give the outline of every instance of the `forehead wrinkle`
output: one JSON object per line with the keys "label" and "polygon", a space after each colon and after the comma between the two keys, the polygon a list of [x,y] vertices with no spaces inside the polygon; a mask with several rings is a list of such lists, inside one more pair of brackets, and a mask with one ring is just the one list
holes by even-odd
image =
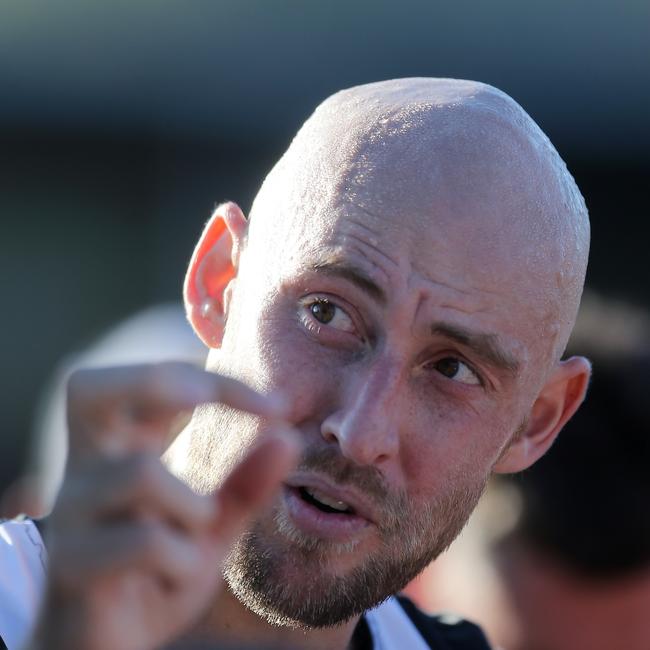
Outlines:
{"label": "forehead wrinkle", "polygon": [[441,268],[439,264],[436,269],[436,275],[439,277],[431,277],[430,272],[426,272],[416,264],[412,264],[416,276],[422,278],[425,283],[434,285],[442,288],[446,291],[465,296],[471,296],[484,295],[501,297],[502,293],[498,290],[485,286],[478,286],[469,282],[468,274],[464,272],[465,269],[452,268],[450,271],[456,274],[467,285],[463,288],[457,283],[452,283],[448,277],[442,278]]}
{"label": "forehead wrinkle", "polygon": [[311,267],[312,271],[324,273],[336,277],[340,277],[355,285],[363,291],[367,293],[383,306],[387,303],[387,298],[386,293],[383,288],[367,275],[365,271],[357,266],[346,261],[345,258],[341,259],[335,255],[327,257],[316,262]]}
{"label": "forehead wrinkle", "polygon": [[343,246],[351,244],[365,258],[371,263],[373,267],[387,274],[387,270],[382,267],[382,261],[386,267],[393,269],[399,268],[399,263],[379,247],[378,242],[369,241],[365,238],[354,233],[348,233],[344,235],[344,241]]}
{"label": "forehead wrinkle", "polygon": [[[331,260],[340,263],[351,261],[351,254],[357,254],[372,270],[372,274],[379,274],[383,279],[384,284],[389,284],[391,275],[400,268],[400,263],[381,244],[386,241],[386,235],[373,227],[346,212],[348,206],[344,206],[342,215],[338,217],[330,229],[330,234],[320,248],[324,250],[327,257]],[[371,215],[376,222],[385,221],[379,216]],[[392,242],[392,237],[387,241]]]}
{"label": "forehead wrinkle", "polygon": [[[381,238],[381,233],[357,218],[346,211],[343,217],[339,217],[339,221],[346,229],[344,235],[353,236],[375,247],[377,246]],[[358,206],[354,206],[371,218],[375,222],[386,221],[378,215]],[[396,264],[385,252],[377,248],[377,251],[391,263]],[[357,234],[355,231],[359,231]]]}
{"label": "forehead wrinkle", "polygon": [[330,275],[337,275],[352,282],[370,294],[382,304],[386,304],[388,300],[389,288],[391,284],[389,273],[379,264],[375,262],[363,251],[362,247],[354,244],[350,245],[347,241],[345,245],[338,245],[330,247],[320,248],[312,252],[311,256],[315,261],[308,267],[312,270],[323,272]]}
{"label": "forehead wrinkle", "polygon": [[484,306],[480,307],[474,307],[464,306],[458,303],[446,302],[441,302],[437,305],[439,309],[447,309],[461,313],[467,315],[471,315],[490,312],[489,308]]}

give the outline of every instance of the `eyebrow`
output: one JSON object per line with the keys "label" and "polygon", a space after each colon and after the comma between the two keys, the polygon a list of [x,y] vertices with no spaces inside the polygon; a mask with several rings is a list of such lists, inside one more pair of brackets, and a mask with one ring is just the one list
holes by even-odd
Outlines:
{"label": "eyebrow", "polygon": [[439,335],[452,340],[470,349],[480,356],[493,366],[514,375],[519,371],[520,367],[518,360],[500,346],[497,341],[497,336],[493,334],[478,333],[457,325],[441,322],[436,322],[431,327],[431,334]]}
{"label": "eyebrow", "polygon": [[[454,341],[470,349],[487,361],[490,365],[503,370],[515,376],[521,368],[518,360],[499,345],[496,335],[473,331],[458,325],[444,322],[434,322],[431,327],[431,334],[441,336]],[[383,306],[387,304],[387,299],[385,291],[361,269],[354,265],[342,260],[332,259],[325,259],[312,265],[311,270],[347,280],[368,294]]]}
{"label": "eyebrow", "polygon": [[353,265],[343,261],[333,259],[320,261],[312,265],[311,270],[318,272],[334,277],[339,277],[355,285],[360,289],[371,296],[374,300],[382,305],[387,303],[386,293],[368,274],[361,269]]}

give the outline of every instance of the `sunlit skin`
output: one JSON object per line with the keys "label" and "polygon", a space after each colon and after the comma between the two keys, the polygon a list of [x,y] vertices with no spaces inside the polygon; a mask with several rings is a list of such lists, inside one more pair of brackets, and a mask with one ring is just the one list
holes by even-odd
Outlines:
{"label": "sunlit skin", "polygon": [[[258,545],[271,559],[272,575],[297,595],[322,591],[373,559],[403,561],[440,552],[463,525],[490,473],[520,471],[542,456],[585,395],[590,364],[580,357],[559,361],[577,310],[586,264],[589,234],[584,205],[556,152],[524,112],[500,92],[480,84],[429,80],[404,80],[353,89],[334,96],[319,108],[267,179],[254,204],[249,224],[236,204],[221,205],[206,229],[188,271],[185,290],[189,318],[211,350],[207,368],[242,380],[263,392],[282,390],[289,403],[289,420],[300,432],[307,456],[324,450],[380,487],[363,492],[363,479],[349,485],[366,510],[369,522],[342,544],[319,538],[291,523],[284,492],[255,524]],[[169,467],[201,493],[213,491],[262,431],[266,420],[217,406],[201,407],[166,457]],[[345,648],[349,644],[359,613],[330,627],[294,627],[287,612],[261,612],[224,589],[201,625],[202,634],[243,642],[275,642],[307,648]],[[409,548],[397,530],[381,533],[401,502],[402,533],[409,530]],[[237,555],[225,575],[237,592]],[[299,483],[311,470],[298,468],[286,481]],[[206,298],[218,301],[217,316],[202,309]],[[291,530],[278,528],[280,518]]]}

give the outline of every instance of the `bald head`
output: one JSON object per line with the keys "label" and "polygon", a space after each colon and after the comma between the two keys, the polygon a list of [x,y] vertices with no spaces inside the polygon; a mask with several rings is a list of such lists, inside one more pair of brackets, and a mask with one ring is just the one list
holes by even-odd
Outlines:
{"label": "bald head", "polygon": [[[185,288],[188,311],[198,332],[212,347],[207,368],[242,380],[264,393],[280,390],[287,399],[286,420],[300,432],[304,455],[279,495],[235,545],[224,570],[231,594],[266,622],[314,635],[327,626],[326,646],[333,631],[352,634],[356,617],[399,590],[445,548],[461,530],[491,473],[522,471],[543,454],[584,397],[590,366],[584,358],[558,360],[575,314],[585,271],[588,231],[584,203],[556,151],[522,109],[502,93],[484,85],[450,80],[409,79],[362,86],[333,95],[314,112],[268,177],[254,203],[250,225],[234,204],[218,210],[204,231],[189,268]],[[175,467],[199,492],[212,493],[243,454],[276,423],[212,403],[198,409],[169,456],[183,459]],[[349,499],[353,517],[344,524],[317,510],[320,495],[334,499]]]}
{"label": "bald head", "polygon": [[[485,260],[485,265],[474,265],[475,282],[498,283],[515,278],[522,300],[536,303],[537,314],[552,357],[562,353],[573,325],[583,285],[589,246],[589,224],[584,200],[560,156],[543,132],[516,102],[494,87],[475,82],[444,79],[414,78],[375,83],[344,90],[323,101],[300,131],[285,154],[269,175],[253,205],[250,244],[276,238],[278,248],[294,238],[309,237],[317,217],[324,218],[345,206],[400,224],[400,220],[415,220],[422,229],[436,228],[456,254],[449,263],[470,274],[467,260]],[[507,259],[508,264],[495,264],[494,259]]]}

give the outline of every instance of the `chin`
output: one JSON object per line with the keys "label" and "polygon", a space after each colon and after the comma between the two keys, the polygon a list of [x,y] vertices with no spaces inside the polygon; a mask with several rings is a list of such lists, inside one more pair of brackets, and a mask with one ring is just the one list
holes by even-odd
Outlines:
{"label": "chin", "polygon": [[225,564],[224,575],[230,590],[246,607],[271,624],[310,629],[338,626],[376,606],[400,590],[415,577],[453,541],[465,524],[483,490],[484,482],[454,491],[438,502],[414,505],[403,502],[392,507],[396,516],[384,518],[394,524],[345,527],[323,525],[320,518],[300,517],[282,498],[238,540]]}
{"label": "chin", "polygon": [[[354,547],[346,548],[342,545],[301,535],[299,531],[293,532],[293,541],[288,541],[285,536],[275,536],[271,543],[257,527],[241,537],[234,547],[225,565],[225,579],[232,593],[250,610],[272,625],[306,629],[317,629],[338,626],[376,606],[403,587],[431,561],[436,552],[431,547],[407,561],[402,555],[387,555],[385,546],[381,544],[375,553],[369,553],[363,548],[366,544],[356,543]],[[400,547],[393,544],[393,549]]]}

